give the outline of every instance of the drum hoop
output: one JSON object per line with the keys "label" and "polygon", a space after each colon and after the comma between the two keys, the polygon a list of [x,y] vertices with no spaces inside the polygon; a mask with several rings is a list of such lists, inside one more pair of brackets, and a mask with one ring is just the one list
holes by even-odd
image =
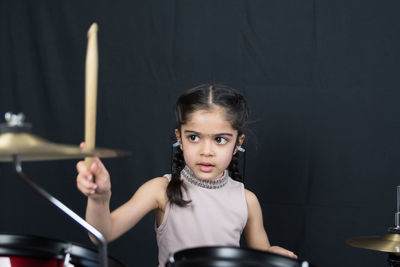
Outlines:
{"label": "drum hoop", "polygon": [[244,260],[250,256],[254,261],[258,260],[259,262],[275,260],[278,260],[282,262],[282,264],[296,264],[299,266],[307,266],[310,264],[306,261],[301,259],[296,259],[290,258],[270,252],[252,249],[248,248],[244,248],[229,246],[205,246],[199,247],[186,249],[175,252],[170,255],[169,260],[171,263],[183,261],[188,260],[192,260],[197,259],[203,257],[208,257],[209,259],[222,260],[233,260],[231,259],[240,260]]}

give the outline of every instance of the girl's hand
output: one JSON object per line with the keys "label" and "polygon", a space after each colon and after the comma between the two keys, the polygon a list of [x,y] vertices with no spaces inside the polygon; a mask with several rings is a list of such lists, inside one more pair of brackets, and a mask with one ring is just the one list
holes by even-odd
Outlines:
{"label": "girl's hand", "polygon": [[268,249],[268,253],[269,252],[281,255],[292,258],[297,259],[297,255],[296,255],[291,251],[290,251],[278,246],[272,246]]}
{"label": "girl's hand", "polygon": [[[92,199],[97,200],[106,200],[110,198],[111,194],[111,185],[109,173],[102,163],[99,158],[95,157],[89,171],[86,166],[84,161],[78,162],[76,166],[78,172],[77,179],[77,186],[80,191],[85,195]],[[84,147],[84,143],[81,143],[81,147]]]}

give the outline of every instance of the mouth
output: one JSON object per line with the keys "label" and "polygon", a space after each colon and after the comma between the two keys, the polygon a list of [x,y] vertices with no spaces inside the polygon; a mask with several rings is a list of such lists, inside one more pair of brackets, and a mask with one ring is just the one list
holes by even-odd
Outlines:
{"label": "mouth", "polygon": [[213,164],[207,163],[200,163],[198,164],[197,164],[202,172],[211,172],[214,166]]}

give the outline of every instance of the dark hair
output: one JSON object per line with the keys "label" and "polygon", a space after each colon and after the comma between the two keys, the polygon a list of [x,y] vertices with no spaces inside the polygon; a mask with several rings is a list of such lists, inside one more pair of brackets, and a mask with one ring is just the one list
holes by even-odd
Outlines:
{"label": "dark hair", "polygon": [[[176,129],[181,130],[181,126],[186,123],[189,115],[198,110],[209,109],[216,105],[225,109],[227,118],[233,129],[238,130],[238,137],[244,133],[249,113],[246,101],[241,93],[231,87],[224,85],[215,85],[205,84],[190,89],[181,95],[176,102],[174,109],[175,113]],[[172,159],[172,176],[166,191],[170,202],[179,206],[185,206],[191,201],[183,200],[182,193],[183,182],[180,178],[180,173],[185,166],[185,162],[183,156],[183,151],[178,147]],[[228,170],[232,178],[239,181],[242,181],[238,166],[238,152],[232,158]]]}

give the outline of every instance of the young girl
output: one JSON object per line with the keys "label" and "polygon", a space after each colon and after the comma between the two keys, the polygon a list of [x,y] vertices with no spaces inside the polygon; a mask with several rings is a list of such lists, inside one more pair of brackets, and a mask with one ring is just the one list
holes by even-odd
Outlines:
{"label": "young girl", "polygon": [[205,246],[239,246],[240,236],[243,231],[248,247],[280,254],[296,258],[292,252],[276,246],[271,246],[264,228],[260,205],[255,194],[244,188],[238,168],[238,153],[245,150],[241,147],[245,138],[244,129],[248,116],[248,107],[242,95],[230,87],[221,85],[202,85],[191,89],[179,97],[175,106],[176,126],[175,133],[177,141],[174,145],[177,149],[173,159],[172,174],[152,179],[141,186],[130,200],[112,212],[109,209],[111,186],[109,174],[99,159],[95,160],[88,171],[83,161],[77,163],[77,186],[82,193],[88,196],[86,215],[87,221],[101,232],[109,243],[130,229],[149,212],[153,211],[155,215],[157,240],[159,251],[159,266],[164,266],[170,253],[189,248]]}

